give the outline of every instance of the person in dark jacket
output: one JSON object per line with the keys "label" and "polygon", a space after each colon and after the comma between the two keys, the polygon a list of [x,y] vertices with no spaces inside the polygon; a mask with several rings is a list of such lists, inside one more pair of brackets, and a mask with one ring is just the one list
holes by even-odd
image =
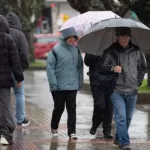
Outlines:
{"label": "person in dark jacket", "polygon": [[113,112],[112,103],[110,99],[110,93],[108,92],[108,88],[106,88],[106,85],[111,83],[105,83],[107,77],[103,74],[100,74],[100,67],[102,64],[102,60],[101,56],[95,56],[91,54],[86,54],[84,60],[85,63],[88,67],[89,65],[89,75],[91,90],[93,96],[94,102],[94,106],[92,122],[92,126],[90,130],[90,134],[94,135],[95,134],[97,129],[101,123],[102,123],[104,138],[113,138],[112,134],[111,136],[112,120]]}
{"label": "person in dark jacket", "polygon": [[114,112],[115,116],[116,130],[116,134],[114,143],[118,145],[121,149],[126,150],[131,150],[130,145],[130,140],[129,136],[128,131],[132,118],[136,103],[137,100],[138,88],[141,85],[144,78],[145,73],[147,72],[147,68],[144,56],[137,45],[132,44],[130,37],[132,36],[130,28],[124,27],[118,27],[120,28],[116,28],[116,36],[117,42],[112,44],[107,50],[104,54],[105,57],[103,66],[101,67],[102,72],[108,73],[117,73],[118,75],[116,79],[116,84],[112,94],[111,97],[113,104]]}
{"label": "person in dark jacket", "polygon": [[[29,68],[28,55],[28,44],[24,34],[22,31],[22,26],[20,21],[18,17],[15,13],[11,12],[9,12],[6,17],[7,20],[9,24],[10,30],[10,34],[13,38],[17,47],[17,49],[19,53],[20,58],[22,67],[24,71]],[[24,81],[23,81],[21,86],[18,88],[16,84],[14,85],[13,90],[14,88],[14,92],[16,99],[16,111],[17,125],[25,126],[29,125],[30,121],[29,120],[25,118],[25,96],[24,85]],[[15,83],[15,78],[14,81]]]}
{"label": "person in dark jacket", "polygon": [[10,88],[13,87],[14,83],[13,81],[12,74],[12,72],[14,76],[17,83],[17,86],[19,87],[21,86],[21,82],[24,80],[23,72],[20,61],[19,55],[14,41],[12,37],[8,34],[9,32],[9,26],[7,21],[5,17],[1,15],[0,16],[0,144],[5,144],[5,145],[9,144],[13,144],[13,135],[12,135],[15,128],[15,125],[12,117],[12,113],[10,107],[11,102],[10,93]]}

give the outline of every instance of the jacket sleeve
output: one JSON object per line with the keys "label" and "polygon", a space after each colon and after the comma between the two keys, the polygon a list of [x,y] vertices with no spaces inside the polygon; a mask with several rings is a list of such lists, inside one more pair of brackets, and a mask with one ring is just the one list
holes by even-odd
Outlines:
{"label": "jacket sleeve", "polygon": [[79,90],[82,88],[83,84],[83,59],[81,54],[79,50],[78,66],[79,76]]}
{"label": "jacket sleeve", "polygon": [[147,73],[147,69],[146,60],[143,54],[140,52],[140,55],[138,61],[138,82],[139,86],[141,86],[145,75]]}
{"label": "jacket sleeve", "polygon": [[96,63],[97,58],[98,57],[91,54],[86,54],[84,58],[84,62],[86,66],[91,66]]}
{"label": "jacket sleeve", "polygon": [[47,61],[46,72],[47,70],[47,76],[49,84],[51,91],[53,91],[57,90],[57,81],[55,71],[56,59],[53,53],[51,52],[53,51],[51,51],[48,56]]}
{"label": "jacket sleeve", "polygon": [[28,43],[25,36],[22,32],[20,32],[19,41],[19,52],[21,63],[24,71],[25,70],[29,68],[28,53]]}
{"label": "jacket sleeve", "polygon": [[111,55],[108,51],[104,51],[104,52],[101,58],[102,59],[102,63],[100,64],[102,64],[100,68],[100,72],[103,73],[107,73],[105,74],[109,73],[112,73],[113,71],[113,67],[111,63],[112,56]]}
{"label": "jacket sleeve", "polygon": [[8,36],[10,37],[8,43],[8,53],[9,61],[12,72],[14,75],[16,81],[19,82],[23,81],[24,79],[23,72],[20,60],[18,51],[14,41],[12,37]]}

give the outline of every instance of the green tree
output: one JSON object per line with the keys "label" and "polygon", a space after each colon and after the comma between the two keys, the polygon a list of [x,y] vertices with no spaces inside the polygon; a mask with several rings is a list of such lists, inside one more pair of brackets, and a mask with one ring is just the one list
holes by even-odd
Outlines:
{"label": "green tree", "polygon": [[44,0],[1,0],[0,4],[1,8],[0,10],[0,14],[6,15],[8,12],[12,11],[16,13],[20,19],[21,22],[23,27],[23,32],[24,32],[29,43],[29,59],[30,61],[34,61],[33,52],[32,41],[33,31],[36,25],[38,19],[41,15],[41,11],[44,4]]}
{"label": "green tree", "polygon": [[72,7],[81,13],[88,12],[86,11],[91,11],[102,10],[100,11],[106,10],[110,10],[114,12],[122,17],[124,16],[127,11],[131,6],[134,1],[134,0],[133,1],[127,0],[118,0],[118,2],[117,2],[113,0],[67,0]]}

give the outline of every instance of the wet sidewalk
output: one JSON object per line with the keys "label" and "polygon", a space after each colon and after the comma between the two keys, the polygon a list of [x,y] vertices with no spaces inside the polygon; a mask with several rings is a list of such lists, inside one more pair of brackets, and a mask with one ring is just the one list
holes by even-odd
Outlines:
{"label": "wet sidewalk", "polygon": [[[15,143],[13,146],[5,147],[0,147],[0,150],[119,150],[119,148],[113,144],[113,141],[107,141],[102,138],[102,131],[101,126],[98,130],[96,135],[92,136],[88,133],[91,126],[91,122],[93,106],[92,101],[93,101],[91,95],[86,91],[82,91],[78,93],[77,100],[77,129],[78,141],[70,141],[67,135],[67,131],[66,120],[67,117],[66,110],[62,116],[59,128],[59,137],[53,137],[50,131],[50,125],[51,115],[53,108],[53,101],[51,95],[49,91],[48,84],[45,71],[30,71],[26,73],[25,92],[26,90],[26,116],[31,122],[30,126],[25,128],[17,127],[15,131],[14,136]],[[129,129],[131,140],[131,147],[135,150],[150,150],[150,105],[138,105],[135,112],[131,126],[130,131]],[[113,124],[113,134],[115,133],[114,128],[114,121]],[[14,102],[13,100],[13,109],[15,109]]]}

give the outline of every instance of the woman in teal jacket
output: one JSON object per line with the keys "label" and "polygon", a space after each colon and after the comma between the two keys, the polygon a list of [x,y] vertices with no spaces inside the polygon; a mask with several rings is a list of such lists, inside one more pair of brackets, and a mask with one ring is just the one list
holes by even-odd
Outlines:
{"label": "woman in teal jacket", "polygon": [[51,130],[54,135],[58,134],[58,127],[61,116],[64,110],[66,103],[66,107],[68,115],[68,119],[67,123],[68,129],[68,133],[69,137],[73,139],[77,139],[76,132],[76,95],[78,90],[80,90],[83,84],[83,62],[82,57],[80,52],[76,46],[74,46],[75,41],[78,39],[77,34],[74,29],[75,28],[70,28],[63,30],[60,35],[60,41],[49,53],[47,60],[47,75],[51,92],[53,97],[54,103],[54,109],[52,115],[51,126]]}

